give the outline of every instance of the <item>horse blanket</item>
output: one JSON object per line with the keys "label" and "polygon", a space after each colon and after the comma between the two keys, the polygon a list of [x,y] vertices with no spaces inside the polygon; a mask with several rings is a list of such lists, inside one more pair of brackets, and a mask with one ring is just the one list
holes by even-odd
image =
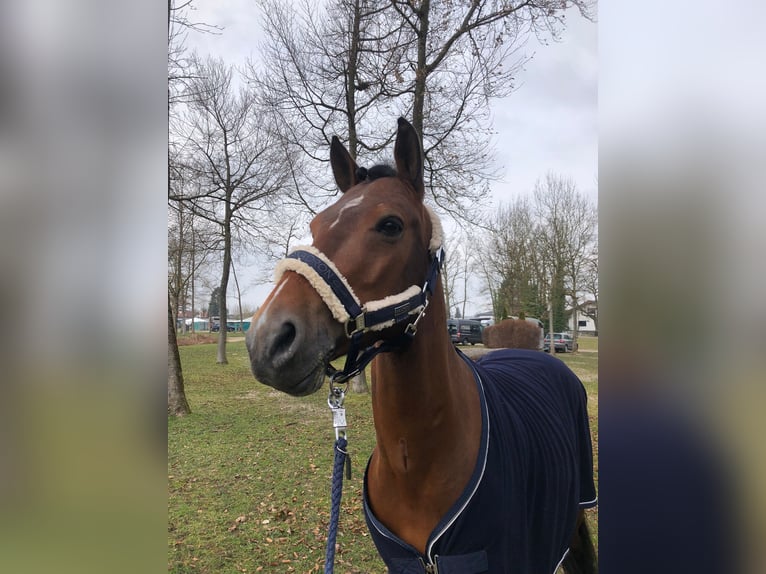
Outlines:
{"label": "horse blanket", "polygon": [[425,555],[401,540],[376,518],[369,502],[366,472],[364,483],[364,513],[373,539],[391,574],[421,574],[435,572],[442,574],[553,574],[563,560],[573,535],[579,510],[597,504],[592,471],[592,450],[586,406],[586,392],[581,382],[563,362],[542,352],[512,349],[494,351],[475,363],[461,354],[474,371],[482,408],[482,436],[476,465],[466,488],[429,537]]}

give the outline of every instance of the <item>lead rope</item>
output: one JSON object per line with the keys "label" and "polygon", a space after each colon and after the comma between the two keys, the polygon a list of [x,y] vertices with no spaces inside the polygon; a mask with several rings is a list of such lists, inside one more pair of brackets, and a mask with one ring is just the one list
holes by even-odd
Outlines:
{"label": "lead rope", "polygon": [[351,479],[351,464],[347,449],[348,444],[346,430],[345,409],[342,407],[347,387],[336,386],[335,382],[331,380],[328,402],[333,415],[333,425],[335,429],[336,439],[334,446],[335,452],[332,479],[331,502],[331,509],[326,550],[325,569],[325,574],[333,574],[337,534],[342,494],[343,472],[345,466],[347,479]]}

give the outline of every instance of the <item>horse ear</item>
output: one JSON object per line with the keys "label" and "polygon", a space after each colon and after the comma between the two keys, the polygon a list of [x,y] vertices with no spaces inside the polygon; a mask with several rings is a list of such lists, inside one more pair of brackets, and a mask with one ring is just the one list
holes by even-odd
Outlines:
{"label": "horse ear", "polygon": [[423,169],[424,164],[422,148],[419,135],[411,124],[405,119],[401,117],[398,120],[398,130],[394,150],[394,154],[397,170],[400,176],[409,180],[412,184],[416,192],[422,201],[424,194]]}
{"label": "horse ear", "polygon": [[349,153],[337,137],[333,136],[331,141],[330,158],[331,165],[334,177],[340,191],[344,193],[358,182],[356,171],[358,166]]}

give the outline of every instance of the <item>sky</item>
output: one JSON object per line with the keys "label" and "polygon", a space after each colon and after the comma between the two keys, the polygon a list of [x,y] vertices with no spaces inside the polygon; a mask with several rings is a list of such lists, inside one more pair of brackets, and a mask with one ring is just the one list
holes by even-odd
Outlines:
{"label": "sky", "polygon": [[[513,201],[517,196],[531,193],[537,181],[550,171],[573,180],[580,191],[597,201],[598,146],[598,47],[597,24],[583,19],[576,10],[567,12],[567,28],[561,33],[559,41],[549,41],[545,46],[532,35],[525,48],[525,54],[532,57],[518,77],[518,87],[509,97],[492,101],[492,118],[497,134],[495,156],[502,177],[491,184],[491,200],[494,206]],[[188,34],[187,46],[201,53],[220,57],[229,63],[241,65],[256,53],[261,37],[258,11],[255,0],[196,0],[192,20],[222,27],[219,34]],[[270,286],[257,286],[250,283],[242,299],[252,306],[257,306],[269,292]],[[471,311],[478,312],[486,306],[476,294]]]}

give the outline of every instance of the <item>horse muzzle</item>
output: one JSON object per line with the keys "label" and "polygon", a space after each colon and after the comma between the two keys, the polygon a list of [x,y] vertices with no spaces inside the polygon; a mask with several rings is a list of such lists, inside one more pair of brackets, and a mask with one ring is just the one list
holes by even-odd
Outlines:
{"label": "horse muzzle", "polygon": [[278,390],[294,396],[304,396],[314,393],[322,386],[328,362],[332,357],[336,339],[329,331],[327,324],[316,317],[304,318],[285,313],[272,312],[267,315],[256,315],[250,328],[246,334],[246,344],[250,359],[251,371],[257,380]]}

